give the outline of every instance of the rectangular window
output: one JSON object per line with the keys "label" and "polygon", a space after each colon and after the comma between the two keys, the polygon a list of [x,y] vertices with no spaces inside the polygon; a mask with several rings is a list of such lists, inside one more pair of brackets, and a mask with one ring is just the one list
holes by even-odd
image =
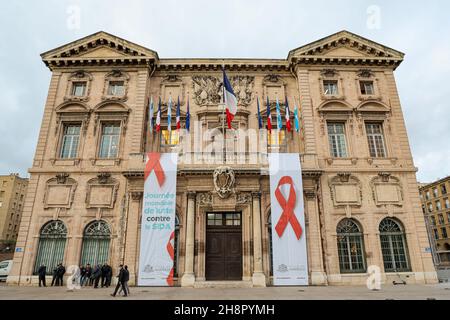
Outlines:
{"label": "rectangular window", "polygon": [[439,238],[439,234],[437,229],[434,229],[434,235],[436,240],[440,239]]}
{"label": "rectangular window", "polygon": [[85,96],[86,92],[87,83],[85,82],[73,82],[72,89],[72,96],[81,97]]}
{"label": "rectangular window", "polygon": [[432,226],[436,226],[436,220],[434,216],[431,216],[430,218],[430,222]]}
{"label": "rectangular window", "polygon": [[285,145],[286,141],[285,136],[285,131],[284,129],[280,130],[274,129],[270,134],[268,131],[268,145],[271,146],[281,146]]}
{"label": "rectangular window", "polygon": [[432,203],[429,203],[428,206],[428,212],[432,213],[431,212],[433,211],[433,207]]}
{"label": "rectangular window", "polygon": [[60,154],[60,158],[65,159],[76,158],[77,156],[80,134],[81,124],[65,124],[63,130],[63,134]]}
{"label": "rectangular window", "polygon": [[364,95],[373,95],[374,93],[374,86],[373,81],[361,81],[360,84],[361,94]]}
{"label": "rectangular window", "polygon": [[443,201],[445,201],[445,209],[450,209],[450,202],[448,198],[447,198]]}
{"label": "rectangular window", "polygon": [[435,204],[436,202],[436,209],[439,211],[442,209],[440,201],[436,201]]}
{"label": "rectangular window", "polygon": [[446,185],[444,184],[442,185],[441,186],[441,192],[443,195],[447,194],[447,192]]}
{"label": "rectangular window", "polygon": [[327,123],[328,130],[328,134],[330,151],[331,156],[337,158],[346,158],[347,156],[346,138],[345,133],[345,127],[343,123]]}
{"label": "rectangular window", "polygon": [[433,194],[436,199],[438,196],[438,189],[436,188],[433,189]]}
{"label": "rectangular window", "polygon": [[448,238],[448,236],[446,228],[441,228],[441,233],[443,238]]}
{"label": "rectangular window", "polygon": [[444,218],[445,217],[441,214],[438,215],[439,223],[440,224],[445,224]]}
{"label": "rectangular window", "polygon": [[428,190],[426,193],[426,200],[430,200],[430,193]]}
{"label": "rectangular window", "polygon": [[108,95],[113,96],[123,96],[124,94],[124,82],[122,81],[111,81],[110,83],[109,81]]}
{"label": "rectangular window", "polygon": [[447,215],[447,221],[450,225],[450,212],[448,212]]}
{"label": "rectangular window", "polygon": [[323,82],[324,92],[325,95],[337,95],[338,93],[338,82],[336,81],[327,80]]}
{"label": "rectangular window", "polygon": [[101,143],[100,144],[99,158],[106,159],[112,159],[117,158],[120,138],[120,125],[117,123],[111,123],[107,124],[103,124],[102,129]]}
{"label": "rectangular window", "polygon": [[386,157],[386,153],[382,123],[366,123],[366,130],[369,147],[370,155],[373,158],[382,158]]}
{"label": "rectangular window", "polygon": [[161,130],[161,145],[166,146],[174,146],[179,144],[180,136],[178,131],[176,130],[170,130],[164,129],[166,130]]}

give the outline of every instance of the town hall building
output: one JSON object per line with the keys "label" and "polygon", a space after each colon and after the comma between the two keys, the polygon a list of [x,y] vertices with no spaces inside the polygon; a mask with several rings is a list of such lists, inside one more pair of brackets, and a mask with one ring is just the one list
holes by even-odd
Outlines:
{"label": "town hall building", "polygon": [[[405,280],[409,283],[422,284],[437,282],[417,186],[416,175],[394,74],[404,57],[403,53],[346,31],[342,31],[290,51],[285,59],[167,59],[159,57],[157,52],[105,32],[99,32],[42,54],[42,59],[52,74],[23,211],[9,284],[36,285],[39,265],[46,265],[49,274],[60,261],[66,266],[110,263],[116,273],[120,264],[128,264],[131,285],[137,282],[140,253],[140,235],[143,198],[145,156],[147,152],[178,153],[174,255],[174,285],[197,287],[229,285],[248,287],[272,286],[271,208],[267,157],[271,153],[297,153],[301,161],[309,279],[309,285],[362,285],[366,283],[369,267],[378,266],[384,283]],[[300,129],[287,130],[284,120],[281,130],[267,130],[266,103],[276,123],[277,99],[284,119],[286,99],[291,109],[298,108]],[[224,126],[222,68],[226,70],[238,102],[238,109],[230,130]],[[161,130],[156,132],[149,122],[149,101],[161,106]],[[178,131],[174,118],[179,98],[181,127]],[[168,129],[168,108],[171,104],[173,118]],[[190,131],[185,128],[189,105]]]}

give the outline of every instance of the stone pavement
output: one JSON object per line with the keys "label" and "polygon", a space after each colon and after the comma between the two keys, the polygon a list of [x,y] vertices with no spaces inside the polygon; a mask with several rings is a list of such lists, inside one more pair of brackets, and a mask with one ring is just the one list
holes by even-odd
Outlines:
{"label": "stone pavement", "polygon": [[286,300],[384,300],[388,299],[403,300],[425,300],[429,299],[444,300],[450,300],[450,284],[429,285],[383,286],[381,291],[370,291],[365,287],[330,286],[326,287],[279,287],[257,288],[228,288],[224,289],[212,288],[197,289],[185,288],[165,288],[131,287],[131,296],[126,298],[122,297],[111,298],[113,288],[103,289],[84,288],[71,292],[65,287],[46,287],[48,288],[7,286],[1,282],[0,287],[0,300],[10,299],[29,300],[39,299],[58,300],[95,300],[112,299],[123,300],[127,299],[146,300],[275,300],[279,299]]}

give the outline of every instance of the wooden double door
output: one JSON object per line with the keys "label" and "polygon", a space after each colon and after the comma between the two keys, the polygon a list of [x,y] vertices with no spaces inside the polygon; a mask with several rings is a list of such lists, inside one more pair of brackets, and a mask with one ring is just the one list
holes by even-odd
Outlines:
{"label": "wooden double door", "polygon": [[208,213],[206,233],[206,280],[211,281],[219,281],[242,280],[242,238],[241,213]]}

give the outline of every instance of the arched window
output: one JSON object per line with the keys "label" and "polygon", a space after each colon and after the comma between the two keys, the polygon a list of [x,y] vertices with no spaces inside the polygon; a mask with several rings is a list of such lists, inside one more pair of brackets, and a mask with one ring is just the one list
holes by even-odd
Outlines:
{"label": "arched window", "polygon": [[65,225],[62,221],[58,220],[54,220],[47,223],[43,226],[40,232],[38,251],[35,264],[34,272],[37,274],[37,271],[41,265],[45,265],[46,267],[47,274],[52,274],[52,270],[59,264],[57,263],[63,262],[67,235],[67,229]]}
{"label": "arched window", "polygon": [[179,242],[180,232],[180,222],[178,216],[179,215],[175,215],[175,226],[174,245],[174,276],[177,277],[178,275],[178,271],[179,253],[179,246],[180,240]]}
{"label": "arched window", "polygon": [[337,227],[337,241],[339,261],[340,269],[341,273],[359,273],[366,272],[366,266],[363,241],[363,234],[358,224],[353,219],[345,219],[340,221]]}
{"label": "arched window", "polygon": [[111,236],[111,232],[108,224],[104,221],[94,221],[87,225],[84,231],[83,238],[82,250],[81,255],[81,265],[85,265],[89,264],[93,265],[102,264],[108,262],[109,256],[109,251]]}
{"label": "arched window", "polygon": [[409,261],[407,251],[406,239],[404,230],[401,224],[395,220],[390,218],[383,219],[379,226],[381,246],[384,264],[385,272],[401,272],[410,271]]}
{"label": "arched window", "polygon": [[269,256],[269,266],[270,274],[272,277],[273,273],[273,260],[272,233],[272,226],[271,213],[269,213],[267,223],[268,242]]}

